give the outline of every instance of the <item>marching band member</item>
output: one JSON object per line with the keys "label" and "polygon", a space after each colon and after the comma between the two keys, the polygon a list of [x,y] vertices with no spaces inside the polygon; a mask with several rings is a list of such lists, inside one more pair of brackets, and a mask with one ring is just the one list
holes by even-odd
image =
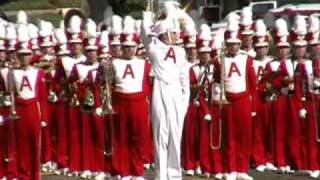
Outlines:
{"label": "marching band member", "polygon": [[69,83],[75,83],[76,88],[74,94],[77,98],[79,103],[74,108],[74,112],[78,113],[77,118],[78,116],[77,122],[79,125],[80,157],[80,170],[82,171],[81,178],[91,178],[92,172],[95,168],[94,148],[96,148],[94,141],[94,134],[95,129],[93,127],[92,122],[94,118],[95,102],[96,100],[94,90],[97,90],[93,86],[92,81],[89,81],[88,76],[90,71],[98,68],[99,64],[97,56],[97,38],[96,25],[93,21],[89,19],[86,24],[86,36],[87,36],[84,40],[84,47],[87,58],[86,62],[79,63],[74,66],[70,76]]}
{"label": "marching band member", "polygon": [[253,38],[254,32],[253,28],[252,11],[251,7],[245,7],[241,10],[240,23],[240,30],[239,30],[241,35],[240,35],[242,43],[240,52],[244,53],[254,58],[256,55],[256,53],[253,47]]}
{"label": "marching band member", "polygon": [[[40,55],[33,55],[33,65],[45,71],[45,76],[47,87],[52,87],[52,80],[55,75],[55,70],[54,66],[56,59],[54,52],[53,31],[53,27],[51,23],[44,21],[40,21],[39,26],[39,38]],[[51,88],[48,88],[47,96],[49,104],[48,107],[49,118],[47,120],[47,126],[42,132],[42,137],[41,141],[42,149],[42,172],[51,172],[56,170],[56,164],[52,161],[54,161],[53,152],[53,133],[55,129],[52,125],[53,121],[51,117],[51,110],[53,106],[52,102],[50,102],[49,95]],[[31,41],[32,43],[32,38]]]}
{"label": "marching band member", "polygon": [[[211,87],[209,88],[209,92],[211,96],[209,102],[209,108],[212,119],[210,123],[209,132],[209,140],[210,154],[212,161],[212,171],[214,178],[219,179],[223,179],[223,164],[222,159],[223,161],[222,152],[222,127],[221,110],[222,106],[223,94],[221,94],[221,90],[220,85],[216,79],[211,79]],[[212,34],[214,34],[213,39],[213,51],[211,52],[212,62],[214,69],[214,73],[217,73],[215,69],[219,69],[221,62],[221,58],[223,58],[225,52],[223,48],[224,42],[224,30],[218,30]],[[213,77],[217,76],[213,73]]]}
{"label": "marching band member", "polygon": [[200,167],[202,172],[205,177],[209,178],[212,171],[212,163],[216,163],[211,160],[209,139],[210,135],[210,122],[212,118],[209,110],[208,103],[210,99],[210,94],[209,89],[211,86],[213,75],[213,66],[211,57],[212,45],[212,39],[210,29],[206,24],[201,25],[199,35],[197,39],[197,54],[198,52],[199,63],[194,66],[190,69],[190,75],[191,89],[196,91],[196,96],[193,100],[198,110],[196,116],[196,120],[199,126],[199,159]]}
{"label": "marching band member", "polygon": [[7,107],[5,107],[5,95],[8,93],[6,87],[4,79],[7,76],[3,76],[2,73],[7,70],[6,59],[6,49],[5,44],[6,30],[4,25],[0,23],[0,145],[0,157],[2,157],[0,164],[0,178],[5,178],[6,174],[7,176],[5,160],[4,159],[6,155],[5,156],[6,146],[6,132],[5,128],[6,128],[5,124],[7,117],[7,112],[6,114]]}
{"label": "marching band member", "polygon": [[271,103],[265,101],[264,94],[263,95],[264,90],[265,80],[264,73],[266,65],[274,59],[268,55],[269,49],[269,40],[266,27],[262,19],[258,19],[255,24],[255,29],[256,31],[254,37],[254,47],[256,54],[254,61],[254,66],[259,88],[258,89],[257,100],[256,104],[257,114],[254,118],[253,127],[253,144],[252,157],[256,167],[257,171],[263,172],[266,168],[267,163],[273,164],[272,147],[272,140],[269,135],[273,133],[271,130],[271,109]]}
{"label": "marching band member", "polygon": [[76,61],[69,56],[70,52],[67,48],[67,38],[65,33],[63,29],[57,28],[54,33],[55,37],[57,41],[55,48],[57,60],[55,66],[55,72],[51,79],[51,83],[49,89],[48,100],[52,105],[51,113],[50,115],[53,125],[56,129],[54,132],[56,139],[54,144],[55,154],[55,162],[56,160],[58,170],[54,171],[56,175],[65,175],[68,171],[67,165],[68,157],[68,145],[67,113],[67,100],[66,89],[67,83],[66,81],[69,77],[72,68]]}
{"label": "marching band member", "polygon": [[[316,128],[315,109],[313,89],[313,68],[311,60],[305,59],[305,55],[307,47],[307,42],[305,38],[307,31],[306,21],[304,17],[297,15],[295,18],[292,34],[295,61],[287,62],[279,67],[283,67],[282,71],[286,73],[287,79],[283,79],[293,86],[290,90],[293,91],[289,99],[289,117],[290,128],[288,132],[289,151],[293,166],[300,170],[310,170],[310,176],[316,179],[319,175],[318,152],[318,148],[316,132]],[[304,129],[308,129],[307,133]]]}
{"label": "marching band member", "polygon": [[112,23],[111,30],[109,34],[110,52],[112,57],[115,58],[120,58],[121,56],[121,50],[120,39],[120,35],[122,32],[122,18],[119,16],[116,15],[112,16]]}
{"label": "marching band member", "polygon": [[[197,115],[197,109],[194,103],[191,95],[187,112],[184,123],[183,131],[181,152],[182,154],[181,160],[182,162],[182,167],[185,171],[187,175],[201,174],[199,166],[199,157],[198,153],[199,143],[199,135],[200,129],[198,120]],[[188,62],[188,66],[191,68],[198,63],[197,55],[196,42],[196,38],[197,32],[193,24],[189,24],[186,28],[184,39],[184,44]],[[192,88],[192,83],[191,86]]]}
{"label": "marching band member", "polygon": [[[230,180],[235,179],[241,179],[252,180],[253,178],[247,174],[249,167],[251,148],[251,139],[252,117],[255,113],[254,105],[257,85],[256,77],[254,71],[253,60],[250,56],[240,53],[239,50],[241,41],[238,37],[239,24],[236,18],[232,17],[228,21],[228,27],[225,33],[226,51],[227,51],[223,64],[225,74],[221,77],[220,73],[222,68],[218,68],[218,76],[214,78],[218,83],[224,83],[226,93],[226,97],[229,102],[229,104],[223,106],[222,111],[222,120],[224,123],[223,128],[226,146],[222,153],[226,159],[223,166],[226,173],[226,179]],[[220,77],[222,78],[223,82],[221,82]]]}
{"label": "marching band member", "polygon": [[[265,70],[265,78],[266,83],[264,93],[264,97],[266,101],[272,104],[270,112],[272,114],[273,124],[272,128],[274,132],[274,136],[270,138],[272,138],[273,146],[272,150],[273,154],[273,159],[275,164],[279,169],[283,173],[290,172],[290,164],[288,160],[287,151],[286,127],[287,122],[286,115],[287,117],[286,111],[287,103],[286,96],[285,92],[286,92],[285,88],[282,88],[281,82],[278,77],[281,77],[279,72],[280,64],[288,59],[289,59],[290,47],[288,40],[289,34],[286,21],[280,18],[276,20],[274,28],[275,28],[275,35],[274,39],[276,47],[276,59],[268,63],[267,64]],[[266,163],[267,169],[275,170],[271,163]]]}
{"label": "marching band member", "polygon": [[151,111],[151,116],[153,128],[155,147],[155,159],[156,179],[164,180],[165,179],[182,179],[182,172],[180,159],[181,141],[183,123],[189,100],[189,81],[187,63],[185,52],[183,48],[175,46],[175,37],[173,33],[174,29],[173,22],[173,17],[178,18],[180,17],[175,17],[175,9],[178,11],[170,1],[165,4],[167,10],[170,9],[174,9],[174,11],[165,15],[172,17],[157,22],[155,26],[155,31],[152,31],[153,23],[152,12],[144,12],[144,16],[142,28],[142,40],[149,56],[152,67],[152,74],[154,78]]}
{"label": "marching band member", "polygon": [[[120,122],[114,120],[115,115],[111,115],[106,117],[106,121],[108,121],[112,124],[113,122],[113,127],[109,127],[113,129],[114,133],[114,137],[112,137],[113,153],[110,160],[108,158],[109,162],[105,162],[110,166],[108,168],[112,176],[116,176],[121,177],[122,169],[122,163],[121,159],[122,157],[120,152],[121,146],[121,142],[119,132],[120,134]],[[109,37],[109,50],[111,57],[111,61],[117,60],[117,59],[121,58],[122,53],[120,37],[121,34],[123,29],[122,23],[122,19],[120,16],[114,15],[112,18],[111,26],[111,30],[108,37]],[[109,61],[107,64],[110,63]]]}
{"label": "marching band member", "polygon": [[72,176],[72,175],[76,176],[80,175],[81,165],[81,155],[80,157],[81,149],[81,135],[80,120],[81,116],[80,115],[79,100],[76,93],[77,89],[77,82],[71,81],[71,77],[73,69],[74,69],[74,65],[83,62],[85,62],[86,58],[83,54],[82,50],[84,49],[82,44],[83,40],[83,32],[81,28],[82,22],[81,18],[76,15],[71,17],[67,31],[68,43],[70,49],[72,61],[66,62],[69,59],[62,59],[62,66],[63,64],[66,75],[68,83],[68,93],[69,103],[67,115],[68,121],[68,126],[67,124],[69,134],[68,139],[68,151],[69,159],[68,166],[71,172],[67,175]]}
{"label": "marching band member", "polygon": [[114,84],[115,86],[113,94],[114,101],[113,103],[115,111],[119,114],[119,137],[121,149],[117,149],[121,156],[120,160],[122,165],[121,173],[122,179],[134,179],[144,179],[143,176],[144,162],[142,156],[148,136],[144,133],[150,131],[147,126],[149,119],[149,104],[148,99],[150,88],[149,76],[150,74],[150,64],[146,60],[135,57],[138,43],[139,45],[139,38],[134,31],[134,20],[130,17],[127,16],[124,21],[124,28],[121,37],[122,58],[112,60],[115,73],[115,80]]}
{"label": "marching band member", "polygon": [[[310,49],[310,58],[312,61],[313,71],[313,75],[314,81],[313,79],[314,98],[313,102],[315,107],[315,112],[316,130],[315,134],[317,139],[317,143],[319,143],[319,129],[318,131],[319,125],[319,113],[317,110],[319,107],[319,94],[320,71],[319,46],[320,42],[319,41],[319,35],[320,31],[319,24],[319,20],[316,16],[310,15],[308,21],[309,19],[308,35],[307,35],[309,47]],[[310,170],[313,170],[312,174],[309,175],[312,177],[317,177],[319,176],[318,171],[320,167],[319,166],[319,152],[317,160],[311,160],[313,161],[308,163],[310,163]],[[314,151],[309,153],[311,154],[316,154],[313,148],[308,150],[312,151]],[[313,156],[308,156],[311,157]]]}
{"label": "marching band member", "polygon": [[16,95],[16,111],[19,118],[16,122],[16,131],[20,136],[16,136],[17,154],[17,158],[19,178],[24,179],[33,179],[37,180],[41,179],[40,168],[41,146],[40,140],[41,128],[46,126],[48,117],[47,110],[47,106],[46,87],[44,79],[44,72],[31,66],[30,63],[32,51],[29,45],[29,39],[27,25],[20,25],[17,30],[18,34],[17,54],[20,61],[19,68],[13,69],[14,88]]}
{"label": "marching band member", "polygon": [[[15,68],[19,63],[17,59],[16,53],[17,35],[16,29],[13,23],[8,23],[6,27],[6,37],[5,41],[6,51],[6,57],[5,68],[1,69],[1,74],[2,78],[4,81],[4,86],[7,92],[5,96],[4,97],[4,104],[5,114],[9,117],[10,109],[13,106],[12,101],[10,94],[10,90],[9,81],[8,76],[10,68]],[[6,150],[7,154],[5,158],[7,159],[6,164],[6,177],[9,178],[14,178],[18,177],[17,160],[16,156],[13,155],[17,154],[15,142],[15,130],[16,122],[11,118],[7,118],[5,137],[6,135],[6,147],[5,152]]]}

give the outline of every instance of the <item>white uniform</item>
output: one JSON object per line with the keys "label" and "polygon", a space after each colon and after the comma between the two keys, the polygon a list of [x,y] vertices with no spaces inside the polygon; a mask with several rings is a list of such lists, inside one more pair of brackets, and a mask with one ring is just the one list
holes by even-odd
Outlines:
{"label": "white uniform", "polygon": [[169,46],[160,41],[158,38],[148,36],[151,32],[150,28],[145,23],[142,32],[142,38],[148,54],[152,67],[152,75],[154,78],[154,82],[152,98],[152,111],[153,129],[155,145],[155,155],[156,179],[163,180],[182,179],[182,175],[180,161],[180,148],[183,125],[189,99],[190,90],[189,89],[189,70],[187,65],[186,54],[183,48],[175,46]]}

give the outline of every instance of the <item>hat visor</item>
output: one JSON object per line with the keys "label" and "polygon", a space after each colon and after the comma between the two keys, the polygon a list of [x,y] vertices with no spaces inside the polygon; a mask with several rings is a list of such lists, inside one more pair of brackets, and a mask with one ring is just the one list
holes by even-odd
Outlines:
{"label": "hat visor", "polygon": [[196,46],[196,44],[185,44],[185,46],[183,47],[188,48],[195,48]]}
{"label": "hat visor", "polygon": [[90,51],[97,50],[99,49],[97,48],[99,47],[95,46],[90,45],[90,46],[85,47],[85,50],[89,51],[92,50]]}
{"label": "hat visor", "polygon": [[254,33],[254,31],[252,30],[248,30],[246,31],[241,31],[241,35],[253,35]]}
{"label": "hat visor", "polygon": [[280,42],[275,45],[278,47],[290,47],[290,44],[287,42]]}
{"label": "hat visor", "polygon": [[53,43],[51,42],[46,42],[48,43],[44,43],[40,44],[40,47],[52,47],[53,45]]}
{"label": "hat visor", "polygon": [[231,44],[234,43],[241,43],[241,40],[239,39],[227,39],[226,42],[227,43]]}
{"label": "hat visor", "polygon": [[269,46],[269,43],[267,42],[257,42],[259,43],[255,43],[254,46],[255,47],[264,47]]}
{"label": "hat visor", "polygon": [[82,40],[80,39],[72,39],[68,41],[70,42],[68,43],[74,43],[74,44],[78,43],[82,43]]}
{"label": "hat visor", "polygon": [[120,44],[123,46],[137,46],[137,44],[133,41],[126,41]]}
{"label": "hat visor", "polygon": [[121,45],[120,41],[112,41],[111,40],[110,45],[115,45],[113,46],[120,45]]}
{"label": "hat visor", "polygon": [[56,54],[58,55],[62,56],[60,55],[65,55],[70,54],[70,51],[68,50],[61,50]]}
{"label": "hat visor", "polygon": [[19,54],[32,54],[32,51],[29,49],[21,49],[16,52]]}
{"label": "hat visor", "polygon": [[307,41],[301,40],[297,41],[294,41],[293,44],[295,46],[306,46],[307,45]]}
{"label": "hat visor", "polygon": [[208,47],[200,47],[202,48],[198,48],[198,52],[211,52],[212,50],[212,48]]}

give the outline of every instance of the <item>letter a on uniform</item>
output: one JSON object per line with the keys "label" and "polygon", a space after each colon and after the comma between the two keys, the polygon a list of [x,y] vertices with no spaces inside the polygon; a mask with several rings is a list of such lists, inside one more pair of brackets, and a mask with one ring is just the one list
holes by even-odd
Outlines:
{"label": "letter a on uniform", "polygon": [[132,66],[129,64],[127,64],[127,65],[124,72],[123,77],[123,79],[126,78],[127,75],[131,75],[132,78],[135,78],[134,73],[132,69]]}
{"label": "letter a on uniform", "polygon": [[230,68],[228,75],[228,77],[231,77],[233,73],[237,73],[239,77],[240,75],[241,77],[241,74],[235,62],[232,62]]}
{"label": "letter a on uniform", "polygon": [[173,47],[170,47],[164,59],[165,60],[169,59],[167,58],[173,59],[174,63],[176,63],[176,58],[175,53]]}
{"label": "letter a on uniform", "polygon": [[30,84],[29,80],[27,76],[23,76],[22,78],[21,87],[20,85],[20,90],[21,92],[24,87],[30,88],[29,89],[31,92],[32,90],[32,88]]}

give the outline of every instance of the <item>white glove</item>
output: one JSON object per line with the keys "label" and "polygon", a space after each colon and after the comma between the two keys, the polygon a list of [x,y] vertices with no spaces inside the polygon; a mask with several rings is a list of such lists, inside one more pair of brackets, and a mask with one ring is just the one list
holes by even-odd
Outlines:
{"label": "white glove", "polygon": [[102,109],[103,108],[99,107],[95,109],[95,113],[96,115],[101,117],[103,113]]}
{"label": "white glove", "polygon": [[256,115],[256,112],[252,112],[251,115],[253,117],[257,116]]}
{"label": "white glove", "polygon": [[212,121],[212,116],[210,114],[206,114],[204,117],[204,120],[208,121]]}
{"label": "white glove", "polygon": [[320,86],[320,80],[316,79],[314,79],[313,84],[314,88],[319,88]]}
{"label": "white glove", "polygon": [[41,127],[46,127],[47,125],[48,124],[44,121],[41,121]]}
{"label": "white glove", "polygon": [[305,119],[307,115],[307,110],[305,109],[301,109],[299,112],[299,116],[301,119]]}
{"label": "white glove", "polygon": [[221,92],[221,90],[219,86],[215,86],[214,88],[215,94],[220,94]]}
{"label": "white glove", "polygon": [[153,13],[149,11],[144,11],[143,14],[143,23],[149,25],[153,24]]}
{"label": "white glove", "polygon": [[199,107],[200,105],[199,99],[198,101],[196,98],[193,102],[196,107]]}
{"label": "white glove", "polygon": [[0,115],[0,126],[3,126],[4,124],[4,117]]}

